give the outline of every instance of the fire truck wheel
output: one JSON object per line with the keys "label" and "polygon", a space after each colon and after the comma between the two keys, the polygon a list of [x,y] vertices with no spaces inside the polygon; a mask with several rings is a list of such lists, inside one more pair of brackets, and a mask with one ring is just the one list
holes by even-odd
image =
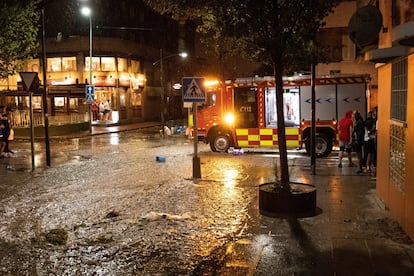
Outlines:
{"label": "fire truck wheel", "polygon": [[228,136],[224,135],[218,135],[214,137],[212,141],[210,141],[210,147],[213,152],[225,152],[229,149],[230,145],[230,140]]}
{"label": "fire truck wheel", "polygon": [[[332,144],[331,139],[330,139],[323,135],[316,135],[316,140],[315,151],[316,157],[326,157],[331,153],[332,149]],[[306,151],[309,155],[311,153],[310,144],[310,140],[308,140],[305,145],[306,147]]]}

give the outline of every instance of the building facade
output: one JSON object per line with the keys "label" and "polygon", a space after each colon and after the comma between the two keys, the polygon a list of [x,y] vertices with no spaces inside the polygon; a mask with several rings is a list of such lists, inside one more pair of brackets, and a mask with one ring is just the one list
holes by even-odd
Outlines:
{"label": "building facade", "polygon": [[366,59],[376,63],[378,74],[378,132],[377,136],[378,144],[377,171],[377,192],[392,216],[397,220],[409,236],[414,239],[414,180],[414,171],[409,169],[414,167],[414,145],[409,142],[409,138],[414,136],[414,109],[410,107],[414,100],[414,0],[379,0],[379,6],[383,19],[383,27],[379,35],[379,43],[378,48],[366,53]]}
{"label": "building facade", "polygon": [[[115,123],[122,121],[130,122],[135,121],[160,120],[161,97],[165,94],[164,101],[174,102],[168,96],[171,89],[170,83],[182,76],[183,65],[178,59],[170,58],[164,62],[164,69],[161,73],[159,60],[163,52],[164,57],[183,51],[191,50],[192,43],[185,40],[185,25],[181,25],[168,17],[159,15],[140,1],[127,0],[117,1],[76,0],[72,1],[54,0],[45,6],[45,50],[47,57],[46,76],[43,76],[42,47],[40,46],[34,59],[27,61],[23,72],[36,72],[40,81],[40,88],[34,91],[32,103],[35,125],[43,125],[42,95],[44,90],[44,78],[47,85],[47,102],[50,124],[70,124],[87,122],[90,115],[93,122],[102,122],[103,116],[96,116],[93,112],[94,105],[85,98],[85,86],[93,84],[95,91],[94,97],[97,102],[110,102],[111,116],[104,117],[105,120]],[[29,123],[29,94],[23,90],[20,75],[16,75],[0,81],[0,104],[9,107],[12,111],[12,124],[16,127],[27,127]],[[81,15],[82,5],[88,5],[92,11],[90,18]],[[161,77],[164,77],[164,90],[161,86]],[[92,50],[92,60],[90,56],[90,50]],[[89,47],[92,39],[92,49]]]}
{"label": "building facade", "polygon": [[[66,1],[62,0],[53,0],[45,8],[46,30],[46,50],[47,56],[46,77],[50,123],[55,124],[86,122],[89,116],[85,93],[85,86],[91,84],[95,85],[95,99],[99,102],[110,102],[112,113],[111,121],[133,121],[160,120],[161,98],[165,101],[163,112],[168,120],[186,116],[181,99],[181,91],[173,89],[173,84],[181,81],[182,76],[201,75],[223,75],[211,70],[214,66],[213,58],[204,55],[204,49],[195,42],[198,37],[193,26],[188,23],[178,22],[157,14],[140,1],[128,0],[117,1],[79,0]],[[371,81],[367,94],[369,106],[376,106],[377,75],[373,63],[364,60],[350,39],[348,33],[348,23],[353,13],[361,6],[363,1],[343,1],[326,20],[326,24],[320,33],[321,37],[328,45],[332,45],[332,61],[328,64],[318,64],[316,70],[317,75],[368,75]],[[15,126],[28,126],[28,115],[29,99],[26,91],[22,91],[19,85],[20,77],[17,75],[0,84],[0,103],[9,106],[16,112]],[[237,71],[232,73],[233,77],[251,76],[255,74],[255,64],[247,66],[248,61],[243,60],[240,64],[229,66]],[[39,48],[38,57],[27,62],[25,71],[38,72],[41,83],[43,82],[42,48]],[[84,3],[88,3],[92,10],[91,20],[93,28],[92,37],[92,61],[89,56],[89,20],[81,15],[80,10]],[[42,125],[42,84],[32,100],[37,124]],[[189,61],[183,61],[173,54],[186,50],[190,55]],[[163,63],[163,69],[161,73],[159,60],[161,56],[171,57]],[[92,63],[92,82],[89,69]],[[94,120],[101,117],[91,115]]]}

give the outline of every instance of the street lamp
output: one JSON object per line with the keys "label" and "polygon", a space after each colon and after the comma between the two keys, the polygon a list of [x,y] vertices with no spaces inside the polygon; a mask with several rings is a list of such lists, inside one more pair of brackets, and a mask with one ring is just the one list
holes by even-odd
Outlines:
{"label": "street lamp", "polygon": [[155,61],[153,64],[153,66],[157,65],[159,62],[160,66],[160,75],[161,95],[161,120],[163,127],[165,124],[164,112],[165,104],[165,97],[164,82],[163,61],[170,58],[177,56],[179,56],[183,58],[185,58],[189,55],[185,52],[182,52],[169,55],[165,56],[163,56],[163,51],[161,47],[160,52],[160,56],[159,60]]}
{"label": "street lamp", "polygon": [[[81,13],[84,15],[89,17],[89,84],[92,85],[92,44],[93,36],[92,19],[92,15],[91,17],[92,12],[90,8],[88,7],[84,7],[81,9]],[[88,107],[89,127],[90,134],[92,132],[92,128],[91,111],[91,106],[90,108],[91,103],[88,103]]]}

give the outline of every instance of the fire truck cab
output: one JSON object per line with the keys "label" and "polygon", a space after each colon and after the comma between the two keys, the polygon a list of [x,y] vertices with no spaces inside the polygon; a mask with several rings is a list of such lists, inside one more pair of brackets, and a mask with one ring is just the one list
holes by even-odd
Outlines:
{"label": "fire truck cab", "polygon": [[[277,146],[278,142],[276,100],[276,94],[274,78],[270,77],[262,77],[260,78],[243,78],[232,81],[216,82],[206,82],[207,101],[198,110],[197,121],[198,138],[209,144],[212,151],[217,152],[225,152],[231,147],[237,148],[248,147],[272,147]],[[315,143],[317,156],[322,157],[327,156],[332,151],[333,145],[337,145],[337,121],[349,110],[359,110],[362,115],[366,113],[367,76],[329,77],[321,77],[316,79],[315,93],[316,137]],[[300,148],[305,145],[306,151],[310,152],[311,122],[311,78],[307,77],[300,77],[284,78],[283,90],[284,108],[284,116],[286,131],[286,143],[289,148]]]}

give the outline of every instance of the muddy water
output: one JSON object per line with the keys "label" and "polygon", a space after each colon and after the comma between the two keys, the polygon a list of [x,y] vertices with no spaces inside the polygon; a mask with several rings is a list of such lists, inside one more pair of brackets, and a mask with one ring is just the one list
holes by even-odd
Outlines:
{"label": "muddy water", "polygon": [[[270,181],[273,177],[272,158],[260,156],[238,156],[210,153],[208,146],[200,144],[202,180],[192,180],[192,165],[193,143],[184,137],[161,138],[156,132],[130,132],[51,142],[52,168],[44,168],[44,151],[41,142],[36,143],[36,169],[31,172],[30,151],[27,141],[13,144],[16,153],[14,157],[0,163],[0,189],[1,193],[0,216],[0,274],[9,275],[190,275],[200,262],[241,232],[249,219],[248,208],[256,202],[256,186],[258,182]],[[49,231],[61,229],[61,243],[50,240]],[[164,156],[167,162],[156,162],[156,156]]]}

